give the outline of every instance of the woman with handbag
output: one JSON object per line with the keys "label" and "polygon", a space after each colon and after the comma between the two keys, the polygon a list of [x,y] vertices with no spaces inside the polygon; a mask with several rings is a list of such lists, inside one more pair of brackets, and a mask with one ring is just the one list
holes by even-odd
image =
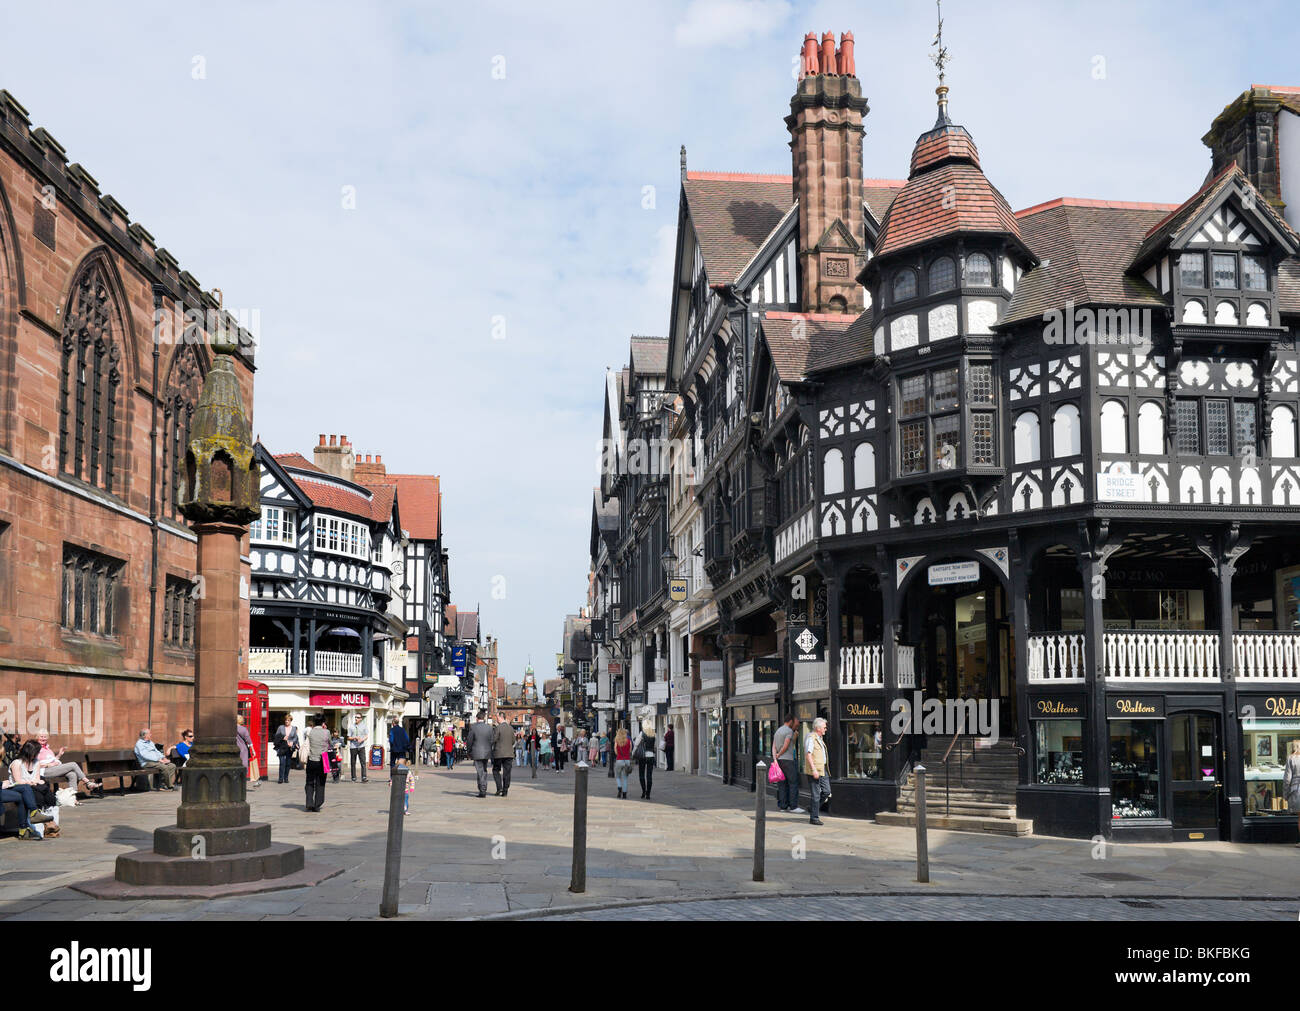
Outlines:
{"label": "woman with handbag", "polygon": [[283,784],[288,783],[293,761],[297,758],[299,750],[299,737],[297,728],[293,726],[293,719],[292,714],[286,714],[282,726],[277,728],[274,741],[274,746],[279,759],[278,783]]}
{"label": "woman with handbag", "polygon": [[656,762],[656,742],[654,721],[647,718],[642,721],[641,731],[632,750],[637,761],[639,779],[642,790],[642,799],[649,799],[653,783],[653,773]]}
{"label": "woman with handbag", "polygon": [[306,770],[306,810],[310,812],[319,812],[323,803],[326,780],[325,762],[329,760],[327,756],[330,745],[330,733],[324,726],[324,721],[322,717],[315,715],[308,717],[310,728],[306,733],[301,752]]}
{"label": "woman with handbag", "polygon": [[616,781],[617,797],[622,798],[627,798],[628,777],[631,767],[632,747],[626,729],[620,726],[617,731],[613,744],[614,776]]}
{"label": "woman with handbag", "polygon": [[[245,719],[243,715],[237,715],[236,739],[246,779],[248,775],[250,763],[250,756],[255,762],[256,756],[250,734],[245,724]],[[249,789],[260,786],[260,776],[249,783]]]}
{"label": "woman with handbag", "polygon": [[[1283,796],[1287,803],[1289,812],[1297,815],[1300,824],[1300,740],[1291,741],[1290,753],[1286,763],[1283,782]],[[1300,846],[1300,841],[1295,845]]]}

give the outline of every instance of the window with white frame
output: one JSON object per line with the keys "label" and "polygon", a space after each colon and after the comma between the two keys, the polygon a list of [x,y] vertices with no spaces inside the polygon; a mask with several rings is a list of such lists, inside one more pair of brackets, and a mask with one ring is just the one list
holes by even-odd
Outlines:
{"label": "window with white frame", "polygon": [[315,535],[314,542],[316,550],[325,551],[347,555],[365,560],[370,557],[370,540],[368,526],[338,517],[318,514],[315,517]]}
{"label": "window with white frame", "polygon": [[278,544],[292,546],[296,543],[296,510],[275,506],[261,505],[261,516],[250,524],[250,538],[251,542]]}

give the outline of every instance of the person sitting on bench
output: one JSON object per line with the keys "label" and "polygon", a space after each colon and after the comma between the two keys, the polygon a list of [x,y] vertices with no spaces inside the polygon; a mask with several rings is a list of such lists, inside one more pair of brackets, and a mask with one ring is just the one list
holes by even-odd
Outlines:
{"label": "person sitting on bench", "polygon": [[139,738],[134,748],[134,752],[142,770],[157,772],[162,778],[162,790],[173,790],[177,774],[177,766],[166,757],[152,740],[151,730],[146,727],[140,731]]}
{"label": "person sitting on bench", "polygon": [[[21,746],[18,757],[9,767],[10,782],[6,783],[5,789],[19,794],[23,799],[27,812],[34,812],[57,806],[57,802],[54,791],[42,778],[38,757],[40,748],[36,740],[29,740]],[[30,816],[25,813],[24,817],[30,829]],[[42,814],[37,821],[49,821]]]}
{"label": "person sitting on bench", "polygon": [[32,830],[28,812],[35,809],[35,801],[30,787],[13,788],[5,786],[0,788],[0,811],[7,802],[15,804],[17,811],[19,823],[19,839],[33,841],[42,841],[42,836],[38,835]]}
{"label": "person sitting on bench", "polygon": [[35,737],[40,748],[38,759],[42,777],[48,782],[53,783],[66,776],[68,788],[76,792],[79,783],[83,783],[91,790],[98,789],[102,784],[91,780],[77,763],[61,761],[66,749],[61,747],[56,754],[49,746],[49,738],[47,732],[41,731]]}

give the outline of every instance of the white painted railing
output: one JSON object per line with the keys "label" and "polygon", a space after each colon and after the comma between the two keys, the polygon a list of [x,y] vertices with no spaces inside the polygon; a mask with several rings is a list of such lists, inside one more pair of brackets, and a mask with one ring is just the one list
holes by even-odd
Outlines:
{"label": "white painted railing", "polygon": [[883,647],[880,643],[847,645],[840,648],[840,671],[839,686],[843,689],[878,687],[884,687],[883,655]]}
{"label": "white painted railing", "polygon": [[909,645],[896,645],[896,669],[898,689],[916,689],[916,666],[915,661],[916,647]]}
{"label": "white painted railing", "polygon": [[1168,631],[1105,632],[1103,650],[1106,678],[1175,681],[1220,681],[1219,646],[1219,633]]}
{"label": "white painted railing", "polygon": [[1234,632],[1233,640],[1234,671],[1237,678],[1243,680],[1285,679],[1290,680],[1300,680],[1300,634],[1289,632]]}
{"label": "white painted railing", "polygon": [[1027,641],[1028,667],[1028,679],[1030,683],[1048,683],[1081,682],[1085,680],[1085,637],[1082,633],[1058,632],[1030,636]]}
{"label": "white painted railing", "polygon": [[[353,676],[362,676],[362,655],[316,650],[314,670],[308,668],[308,650],[299,650],[299,673]],[[290,648],[250,647],[249,674],[290,674]],[[372,657],[372,677],[381,678],[381,666],[378,658]]]}

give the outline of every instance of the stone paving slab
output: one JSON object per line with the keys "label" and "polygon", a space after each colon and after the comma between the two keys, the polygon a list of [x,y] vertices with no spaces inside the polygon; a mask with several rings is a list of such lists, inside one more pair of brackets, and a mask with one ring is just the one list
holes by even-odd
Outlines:
{"label": "stone paving slab", "polygon": [[[652,801],[615,799],[613,784],[597,771],[589,779],[588,880],[585,895],[570,894],[573,773],[515,777],[509,798],[476,798],[470,769],[420,770],[412,812],[405,820],[399,919],[534,915],[540,910],[571,915],[595,904],[677,905],[679,899],[750,903],[753,896],[822,894],[860,903],[867,892],[932,900],[937,890],[971,896],[967,909],[983,909],[976,896],[1036,911],[1035,902],[1064,902],[1061,915],[1135,919],[1144,911],[1118,901],[1132,895],[1155,901],[1249,899],[1247,906],[1207,905],[1208,914],[1234,908],[1272,915],[1268,900],[1300,897],[1300,848],[1219,843],[1107,846],[1104,860],[1093,859],[1093,842],[1037,836],[1013,839],[930,829],[931,885],[915,883],[914,830],[828,816],[821,828],[768,807],[766,883],[752,883],[753,795],[706,778],[660,773]],[[269,782],[249,795],[253,820],[272,822],[275,841],[306,846],[309,861],[342,869],[339,875],[313,888],[295,888],[258,897],[138,903],[97,902],[67,886],[111,873],[116,855],[149,845],[154,828],[174,823],[177,794],[154,792],[92,801],[64,812],[61,838],[35,844],[0,838],[0,918],[377,918],[384,876],[386,782],[328,784],[322,813],[304,812],[301,772],[287,786]],[[737,919],[763,916],[719,905]],[[1000,916],[1003,905],[993,905],[988,918]],[[918,910],[900,903],[881,909]]]}

